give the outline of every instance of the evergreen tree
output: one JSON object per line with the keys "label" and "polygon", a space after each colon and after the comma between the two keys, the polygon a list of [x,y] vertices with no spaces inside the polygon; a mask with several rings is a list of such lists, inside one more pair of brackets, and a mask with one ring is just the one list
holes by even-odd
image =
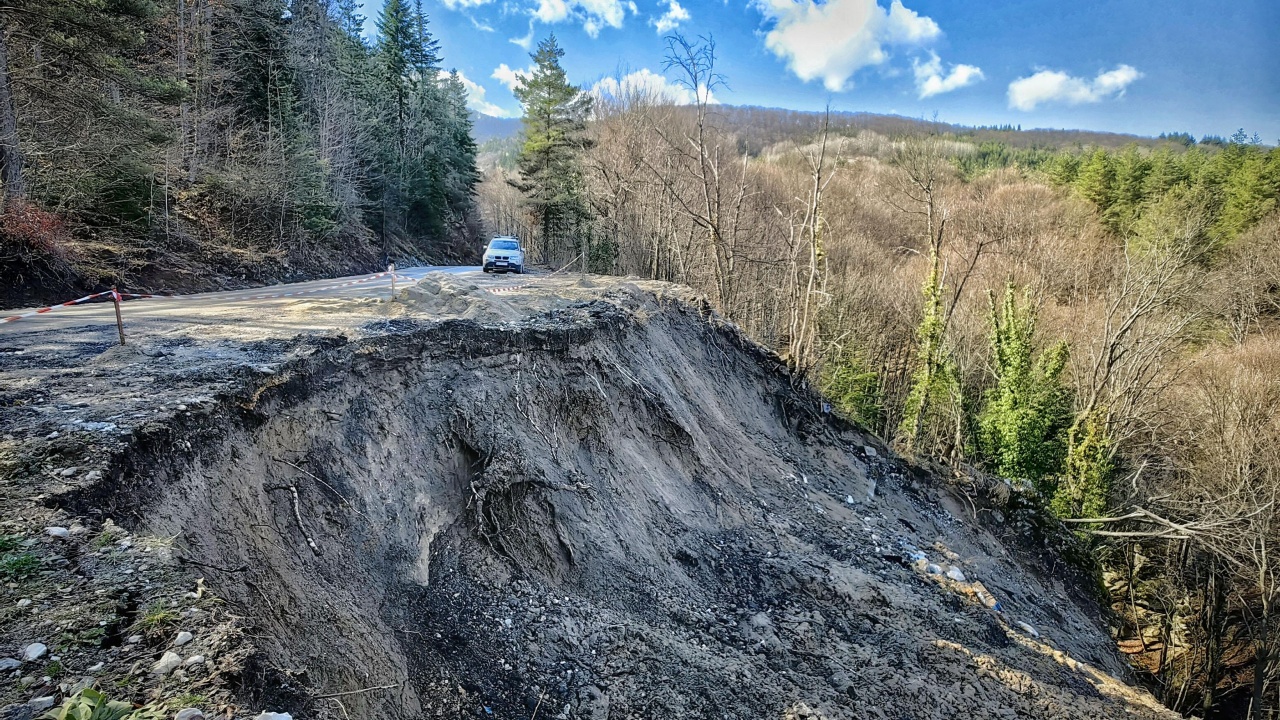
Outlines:
{"label": "evergreen tree", "polygon": [[539,43],[537,51],[531,55],[535,63],[533,74],[521,78],[514,92],[524,107],[523,142],[518,158],[520,177],[519,188],[526,196],[529,207],[540,229],[542,250],[546,258],[564,258],[579,244],[584,250],[588,241],[586,223],[589,213],[585,195],[581,158],[585,145],[585,122],[591,106],[591,97],[569,82],[560,62],[564,52],[552,35]]}
{"label": "evergreen tree", "polygon": [[1115,170],[1113,158],[1106,150],[1097,149],[1082,162],[1074,182],[1077,192],[1084,198],[1094,204],[1106,219],[1115,197]]}
{"label": "evergreen tree", "polygon": [[[24,175],[28,157],[41,156],[46,163],[59,163],[65,147],[41,148],[26,154],[24,135],[38,142],[39,125],[55,125],[64,131],[63,141],[99,163],[99,171],[75,189],[59,184],[44,189],[63,204],[67,196],[83,198],[83,207],[110,215],[115,204],[123,214],[136,216],[137,194],[146,182],[146,168],[142,168],[141,152],[165,139],[163,129],[138,110],[136,101],[171,103],[181,94],[181,87],[167,78],[139,71],[131,59],[143,50],[161,8],[150,0],[99,2],[92,0],[26,0],[0,7],[0,177],[6,199],[24,198],[28,190]],[[14,71],[21,71],[23,97],[19,100]]]}
{"label": "evergreen tree", "polygon": [[842,415],[853,420],[873,432],[880,432],[884,413],[881,391],[880,379],[858,352],[846,348],[823,363],[821,378],[821,393],[830,399],[836,410]]}
{"label": "evergreen tree", "polygon": [[1062,471],[1065,454],[1065,432],[1070,422],[1069,396],[1061,381],[1068,354],[1066,343],[1060,343],[1037,355],[1033,349],[1037,316],[1033,307],[1018,305],[1014,286],[1006,287],[1003,301],[997,306],[994,292],[990,296],[990,320],[992,331],[992,346],[996,384],[987,394],[978,421],[980,450],[990,467],[1000,476],[1029,482],[1043,492],[1052,494],[1054,477]]}

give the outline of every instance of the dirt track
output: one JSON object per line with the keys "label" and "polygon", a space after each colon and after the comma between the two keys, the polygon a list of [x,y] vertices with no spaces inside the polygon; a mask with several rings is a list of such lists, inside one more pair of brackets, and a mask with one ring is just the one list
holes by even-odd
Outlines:
{"label": "dirt track", "polygon": [[[1040,526],[1014,503],[985,510],[823,411],[819,399],[793,386],[778,362],[677,287],[601,279],[555,278],[500,296],[461,278],[432,275],[392,303],[342,299],[284,304],[279,323],[140,326],[132,346],[114,349],[96,335],[8,340],[0,359],[0,471],[7,533],[42,562],[39,571],[13,580],[0,594],[0,658],[39,640],[58,653],[64,678],[43,679],[32,662],[0,678],[0,705],[58,693],[86,676],[138,702],[198,703],[231,718],[284,709],[299,717],[716,718],[1039,718],[1170,717],[1150,697],[1115,679],[1125,672],[1093,604],[1045,553]],[[196,637],[181,655],[205,660],[160,678],[146,672],[184,628]],[[291,317],[331,331],[297,333]],[[155,608],[173,608],[164,625],[150,623]],[[64,540],[43,533],[54,525],[71,529]]]}

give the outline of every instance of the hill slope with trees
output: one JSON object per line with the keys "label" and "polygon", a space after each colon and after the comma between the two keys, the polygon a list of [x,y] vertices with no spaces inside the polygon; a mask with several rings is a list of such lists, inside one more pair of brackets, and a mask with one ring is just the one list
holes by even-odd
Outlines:
{"label": "hill slope with trees", "polygon": [[[1270,556],[1280,540],[1280,431],[1275,412],[1280,393],[1280,151],[1241,130],[1226,139],[1173,133],[1154,139],[1055,131],[960,128],[905,119],[716,106],[709,99],[720,81],[713,42],[669,38],[666,64],[696,100],[685,107],[653,91],[593,92],[591,119],[558,178],[590,212],[578,219],[571,239],[545,230],[527,164],[492,166],[480,188],[481,208],[493,229],[528,237],[534,257],[559,266],[583,255],[590,270],[687,284],[702,291],[719,311],[786,360],[797,382],[819,386],[837,410],[917,459],[943,462],[959,487],[975,493],[994,477],[1032,493],[1045,511],[1076,529],[1076,560],[1110,597],[1117,640],[1158,696],[1175,711],[1216,718],[1263,717],[1280,707],[1280,574]],[[538,136],[526,125],[523,160]]]}
{"label": "hill slope with trees", "polygon": [[355,2],[316,0],[136,0],[124,3],[77,0],[33,0],[0,10],[0,172],[5,204],[0,219],[0,275],[10,304],[61,297],[70,291],[116,284],[155,289],[180,290],[370,269],[390,258],[444,258],[457,255],[478,232],[472,192],[478,179],[466,92],[458,77],[446,72],[420,2],[392,0],[379,13],[376,39],[365,43]]}

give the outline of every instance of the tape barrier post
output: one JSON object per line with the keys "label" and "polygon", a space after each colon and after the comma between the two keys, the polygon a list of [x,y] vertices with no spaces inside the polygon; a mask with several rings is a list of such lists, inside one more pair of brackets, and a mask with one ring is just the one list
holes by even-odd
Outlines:
{"label": "tape barrier post", "polygon": [[121,308],[121,296],[116,287],[114,285],[111,292],[115,313],[120,343],[121,347],[126,344],[125,336],[122,319]]}
{"label": "tape barrier post", "polygon": [[388,265],[388,272],[390,275],[391,297],[391,301],[395,301],[396,291],[396,276],[395,272],[396,268],[394,261]]}

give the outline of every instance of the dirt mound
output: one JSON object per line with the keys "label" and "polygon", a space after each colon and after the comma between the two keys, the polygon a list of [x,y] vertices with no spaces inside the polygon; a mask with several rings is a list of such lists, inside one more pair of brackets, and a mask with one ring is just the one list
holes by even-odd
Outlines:
{"label": "dirt mound", "polygon": [[[206,586],[252,626],[257,664],[242,676],[241,697],[306,717],[715,718],[1029,718],[1166,717],[1150,697],[1114,679],[1125,672],[1091,602],[1028,558],[1028,527],[1012,516],[983,527],[950,489],[901,462],[874,440],[824,412],[819,398],[795,387],[776,359],[693,303],[614,283],[536,314],[455,278],[432,276],[402,294],[406,315],[377,335],[321,343],[230,394],[204,414],[175,422],[137,442],[100,481],[75,483],[51,501],[77,517],[114,517],[136,533],[165,538],[204,575]],[[454,316],[442,322],[413,322],[413,312]]]}
{"label": "dirt mound", "polygon": [[404,303],[409,312],[418,312],[454,318],[491,322],[516,318],[521,314],[499,299],[490,290],[443,272],[429,273],[416,284],[402,291],[397,299]]}

